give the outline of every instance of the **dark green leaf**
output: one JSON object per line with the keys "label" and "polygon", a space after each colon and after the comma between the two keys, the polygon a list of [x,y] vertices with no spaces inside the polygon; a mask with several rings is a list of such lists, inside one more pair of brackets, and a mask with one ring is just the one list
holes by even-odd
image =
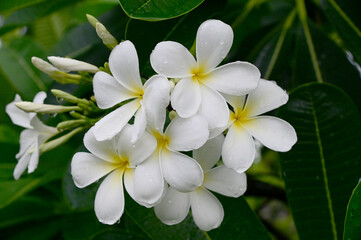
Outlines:
{"label": "dark green leaf", "polygon": [[166,0],[134,0],[130,1],[126,0],[119,0],[121,6],[127,15],[132,18],[137,19],[152,21],[156,21],[168,19],[173,18],[180,16],[189,12],[201,4],[205,0],[174,0],[170,1]]}
{"label": "dark green leaf", "polygon": [[361,50],[360,46],[361,38],[361,18],[359,12],[361,6],[359,1],[347,0],[341,0],[343,1],[335,0],[320,0],[321,6],[327,16],[336,28],[341,38],[344,42],[348,50],[352,52],[356,58],[359,63],[361,63]]}
{"label": "dark green leaf", "polygon": [[264,239],[267,240],[271,239],[267,231],[259,219],[251,209],[246,201],[244,197],[236,198],[231,198],[217,195],[221,201],[224,208],[225,214],[224,219],[220,227],[216,229],[209,232],[209,236],[214,240],[232,239],[236,237],[238,239],[255,239],[260,240]]}
{"label": "dark green leaf", "polygon": [[12,0],[10,1],[0,1],[0,13],[3,13],[9,11],[13,11],[22,8],[39,3],[44,2],[46,1],[44,0]]}
{"label": "dark green leaf", "polygon": [[349,202],[347,207],[347,211],[345,221],[345,226],[343,238],[345,240],[349,240],[358,239],[361,235],[361,182],[359,182],[352,194]]}
{"label": "dark green leaf", "polygon": [[282,173],[286,184],[286,191],[300,239],[342,239],[344,220],[348,198],[359,179],[361,168],[361,156],[358,151],[361,147],[361,131],[361,119],[356,107],[343,91],[333,86],[324,84],[309,84],[300,87],[291,94],[289,102],[280,109],[279,115],[294,127],[298,136],[298,141],[290,152],[281,154]]}

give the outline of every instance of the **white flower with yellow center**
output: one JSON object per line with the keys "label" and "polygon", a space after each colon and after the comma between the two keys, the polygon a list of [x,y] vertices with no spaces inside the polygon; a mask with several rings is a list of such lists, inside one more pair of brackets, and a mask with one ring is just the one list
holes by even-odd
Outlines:
{"label": "white flower with yellow center", "polygon": [[230,26],[218,20],[208,20],[201,24],[198,30],[196,40],[196,61],[190,52],[182,45],[175,42],[169,41],[158,43],[152,53],[150,58],[152,67],[157,73],[170,78],[178,78],[181,80],[176,84],[171,96],[171,102],[172,106],[182,118],[186,118],[192,116],[198,112],[206,118],[210,130],[219,127],[223,127],[227,125],[229,117],[229,111],[225,100],[219,92],[235,95],[244,95],[252,91],[257,87],[260,76],[259,70],[252,64],[245,62],[235,62],[217,67],[226,56],[230,49],[233,41],[233,32]]}
{"label": "white flower with yellow center", "polygon": [[[21,132],[20,137],[20,150],[16,157],[18,161],[13,174],[14,178],[17,179],[22,175],[26,168],[28,168],[28,173],[32,172],[36,169],[38,165],[40,152],[39,151],[39,146],[53,136],[59,132],[56,128],[44,125],[36,115],[36,113],[28,113],[21,110],[15,106],[15,103],[22,101],[19,95],[16,95],[14,101],[10,103],[6,106],[6,112],[10,117],[13,123],[16,125],[27,128]],[[33,102],[42,104],[46,96],[46,92],[39,92],[34,98]]]}
{"label": "white flower with yellow center", "polygon": [[105,72],[97,72],[94,77],[93,82],[93,88],[98,107],[102,109],[107,109],[114,106],[119,103],[129,100],[130,101],[108,114],[95,124],[94,129],[94,134],[97,140],[101,141],[110,139],[122,130],[135,113],[134,131],[132,137],[132,142],[136,142],[138,138],[142,135],[146,127],[146,117],[144,105],[144,96],[149,94],[148,86],[152,84],[162,84],[167,83],[169,86],[168,80],[162,76],[154,76],[148,80],[144,86],[141,81],[139,70],[138,56],[134,45],[129,41],[124,41],[117,45],[112,51],[109,58],[109,66],[112,76]]}
{"label": "white flower with yellow center", "polygon": [[192,191],[202,184],[203,177],[203,173],[199,164],[192,158],[178,151],[188,151],[196,149],[200,147],[207,141],[209,133],[207,123],[202,116],[198,115],[185,119],[178,117],[172,120],[165,131],[163,130],[166,114],[165,108],[169,102],[169,91],[159,89],[155,89],[148,97],[152,98],[152,101],[146,101],[146,106],[154,111],[147,111],[148,132],[154,136],[157,140],[157,148],[150,158],[149,158],[135,169],[134,189],[138,202],[145,206],[150,207],[157,203],[163,194],[165,186],[165,181],[174,188],[182,192]]}
{"label": "white flower with yellow center", "polygon": [[297,136],[295,130],[290,124],[283,120],[275,117],[267,116],[257,116],[275,109],[285,104],[288,100],[288,94],[274,82],[261,79],[257,88],[247,96],[225,96],[227,100],[233,107],[230,118],[230,126],[223,146],[222,155],[223,161],[226,166],[240,172],[246,171],[253,163],[255,156],[255,147],[254,138],[270,149],[281,152],[285,152],[290,150],[297,140]]}
{"label": "white flower with yellow center", "polygon": [[216,228],[220,225],[223,219],[224,215],[223,207],[219,201],[208,189],[223,195],[233,197],[239,197],[246,191],[247,183],[245,173],[239,173],[222,165],[212,168],[217,163],[220,158],[224,136],[220,135],[207,142],[204,146],[197,150],[193,151],[193,155],[202,167],[204,172],[204,180],[201,186],[189,193],[183,193],[176,190],[171,187],[168,188],[162,200],[154,209],[157,216],[163,223],[170,225],[176,224],[184,220],[189,212],[189,208],[191,208],[194,221],[199,228],[206,231]]}
{"label": "white flower with yellow center", "polygon": [[71,172],[75,185],[80,188],[85,187],[94,182],[107,175],[99,187],[95,199],[95,213],[100,222],[107,224],[113,224],[121,218],[124,208],[123,177],[124,179],[124,185],[129,194],[137,201],[137,198],[133,194],[134,169],[152,154],[156,147],[156,141],[152,136],[145,132],[139,139],[136,144],[131,143],[130,139],[134,130],[134,126],[126,125],[120,133],[110,140],[102,141],[96,141],[92,127],[85,135],[84,140],[84,144],[91,153],[81,152],[75,154],[72,160],[71,167]]}

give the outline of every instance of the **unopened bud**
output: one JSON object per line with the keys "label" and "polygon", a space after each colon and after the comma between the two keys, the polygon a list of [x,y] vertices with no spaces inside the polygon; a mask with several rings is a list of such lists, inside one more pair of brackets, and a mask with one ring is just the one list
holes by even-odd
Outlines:
{"label": "unopened bud", "polygon": [[75,103],[77,104],[79,103],[88,104],[89,101],[85,99],[81,99],[74,96],[66,92],[56,89],[52,89],[51,91],[54,96],[60,99],[62,99],[66,101],[71,103]]}
{"label": "unopened bud", "polygon": [[93,16],[89,14],[86,14],[86,18],[87,17],[89,23],[95,28],[96,28],[96,23],[100,22]]}
{"label": "unopened bud", "polygon": [[60,113],[72,111],[80,111],[83,109],[78,106],[64,106],[45,104],[36,103],[24,101],[23,102],[19,102],[15,103],[16,107],[26,112],[46,113]]}
{"label": "unopened bud", "polygon": [[78,119],[74,120],[70,120],[61,122],[57,125],[57,129],[61,130],[73,128],[77,127],[81,125],[83,125],[87,123],[87,119]]}
{"label": "unopened bud", "polygon": [[112,50],[114,47],[118,45],[118,42],[113,36],[106,28],[104,25],[99,22],[97,23],[96,24],[96,30],[97,34],[103,42],[104,45],[108,47],[108,48]]}
{"label": "unopened bud", "polygon": [[41,153],[51,150],[66,142],[72,137],[76,134],[84,130],[84,127],[79,127],[60,137],[48,142],[44,143],[39,146],[39,149]]}
{"label": "unopened bud", "polygon": [[40,70],[41,71],[49,75],[53,75],[56,71],[57,72],[61,71],[49,63],[37,57],[32,57],[31,60],[34,66]]}
{"label": "unopened bud", "polygon": [[49,56],[48,59],[54,66],[61,70],[66,72],[75,71],[81,71],[86,72],[95,73],[99,71],[98,67],[95,66],[91,64],[81,61],[73,59],[60,57],[53,56]]}
{"label": "unopened bud", "polygon": [[173,110],[169,112],[169,117],[171,121],[179,115]]}

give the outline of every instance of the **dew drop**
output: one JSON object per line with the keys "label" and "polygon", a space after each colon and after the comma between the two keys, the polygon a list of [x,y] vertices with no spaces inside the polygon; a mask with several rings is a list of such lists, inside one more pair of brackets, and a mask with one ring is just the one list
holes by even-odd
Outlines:
{"label": "dew drop", "polygon": [[218,44],[223,45],[224,45],[224,41],[222,41]]}
{"label": "dew drop", "polygon": [[165,60],[164,59],[163,64],[167,65],[165,64],[168,64],[168,62],[169,61]]}
{"label": "dew drop", "polygon": [[170,204],[173,202],[170,200],[168,200],[167,203]]}

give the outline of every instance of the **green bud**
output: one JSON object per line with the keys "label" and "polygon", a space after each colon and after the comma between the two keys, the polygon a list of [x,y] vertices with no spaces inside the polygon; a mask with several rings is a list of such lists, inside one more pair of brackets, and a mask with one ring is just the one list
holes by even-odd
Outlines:
{"label": "green bud", "polygon": [[57,129],[60,130],[62,130],[74,128],[79,126],[84,125],[88,122],[87,119],[83,118],[84,119],[78,119],[65,121],[61,122],[57,125]]}
{"label": "green bud", "polygon": [[86,18],[87,17],[89,23],[95,28],[96,28],[96,23],[100,22],[93,16],[89,14],[86,14]]}
{"label": "green bud", "polygon": [[46,113],[60,113],[72,111],[80,111],[83,109],[78,106],[63,106],[57,105],[43,104],[30,102],[24,101],[22,102],[18,102],[14,104],[20,109],[26,112]]}
{"label": "green bud", "polygon": [[172,120],[178,116],[178,114],[173,110],[169,112],[169,116],[170,120]]}
{"label": "green bud", "polygon": [[86,128],[82,127],[79,127],[60,137],[48,142],[41,144],[39,147],[40,152],[43,153],[53,149],[68,141],[68,140],[76,134],[84,130]]}
{"label": "green bud", "polygon": [[101,40],[102,40],[104,45],[106,46],[111,50],[116,46],[118,45],[118,42],[113,36],[106,28],[102,23],[98,22],[96,24],[96,30],[97,34]]}

